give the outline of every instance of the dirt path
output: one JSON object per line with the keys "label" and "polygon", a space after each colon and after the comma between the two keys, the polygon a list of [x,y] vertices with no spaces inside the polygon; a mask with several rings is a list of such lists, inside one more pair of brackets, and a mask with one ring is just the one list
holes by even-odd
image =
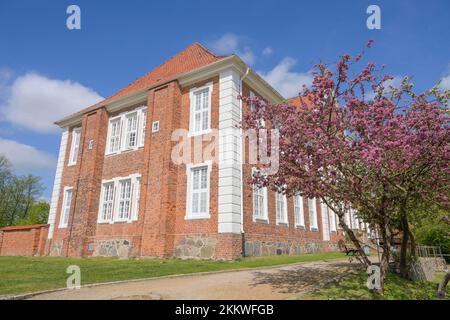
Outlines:
{"label": "dirt path", "polygon": [[39,300],[52,299],[76,300],[81,299],[140,299],[144,300],[153,299],[194,299],[198,300],[217,299],[294,299],[299,298],[304,294],[328,282],[338,278],[353,270],[357,262],[351,263],[341,261],[314,262],[278,267],[226,272],[203,275],[194,275],[112,284],[81,288],[80,290],[67,290],[39,295],[31,298]]}

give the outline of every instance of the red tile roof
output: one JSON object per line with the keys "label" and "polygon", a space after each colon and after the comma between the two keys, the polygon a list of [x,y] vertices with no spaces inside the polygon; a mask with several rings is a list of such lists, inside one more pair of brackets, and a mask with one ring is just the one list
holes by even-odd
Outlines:
{"label": "red tile roof", "polygon": [[[298,108],[302,108],[304,106],[303,104],[306,104],[307,107],[311,106],[311,102],[310,99],[306,96],[298,96],[291,98],[287,99],[287,104],[294,106]],[[302,102],[303,99],[303,103]]]}
{"label": "red tile roof", "polygon": [[213,53],[200,44],[196,42],[174,56],[162,64],[119,91],[102,101],[77,113],[83,113],[94,109],[118,98],[123,97],[132,93],[152,86],[158,83],[162,83],[176,76],[223,59],[226,56],[218,56]]}

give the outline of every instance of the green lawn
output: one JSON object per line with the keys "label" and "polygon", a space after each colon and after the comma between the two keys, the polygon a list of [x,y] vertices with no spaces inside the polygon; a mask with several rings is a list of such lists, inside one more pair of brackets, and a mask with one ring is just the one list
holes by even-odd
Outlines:
{"label": "green lawn", "polygon": [[71,265],[77,265],[81,269],[81,285],[105,282],[155,277],[169,275],[211,271],[237,269],[279,265],[292,263],[345,258],[343,253],[319,253],[317,254],[307,254],[296,256],[290,256],[286,255],[254,258],[245,258],[230,262],[222,261],[210,261],[167,259],[138,259],[120,260],[113,258],[68,258],[46,257],[0,257],[0,295],[7,295],[32,292],[65,287],[68,275],[65,270]]}
{"label": "green lawn", "polygon": [[[425,300],[436,299],[437,287],[436,281],[430,282],[416,282],[404,279],[397,275],[392,273],[388,274],[385,286],[385,292],[384,296],[376,293],[370,293],[366,285],[367,279],[367,274],[363,271],[350,275],[340,280],[326,285],[321,289],[312,293],[304,298],[311,299],[336,300],[334,299],[359,300]],[[447,287],[447,299],[449,299],[450,289]]]}

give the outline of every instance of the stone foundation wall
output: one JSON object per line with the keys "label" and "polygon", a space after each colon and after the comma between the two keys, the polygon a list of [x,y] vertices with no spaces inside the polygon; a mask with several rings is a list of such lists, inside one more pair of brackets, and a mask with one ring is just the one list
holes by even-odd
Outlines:
{"label": "stone foundation wall", "polygon": [[253,241],[245,241],[244,248],[244,256],[264,256],[285,254],[294,255],[298,255],[308,253],[313,253],[327,251],[337,251],[338,249],[337,245],[333,243],[329,243],[326,247],[323,242],[311,242],[303,243],[288,241],[289,242],[275,241],[262,241],[257,240]]}
{"label": "stone foundation wall", "polygon": [[113,239],[111,240],[99,240],[95,241],[94,248],[93,256],[117,257],[124,259],[130,258],[132,247],[131,241],[128,239]]}
{"label": "stone foundation wall", "polygon": [[431,281],[436,271],[446,271],[446,261],[442,258],[430,258],[420,257],[417,261],[413,263],[410,272],[410,279],[417,281]]}
{"label": "stone foundation wall", "polygon": [[214,258],[214,254],[217,241],[217,239],[213,237],[203,236],[185,236],[176,244],[174,252],[175,257],[185,259],[210,259]]}

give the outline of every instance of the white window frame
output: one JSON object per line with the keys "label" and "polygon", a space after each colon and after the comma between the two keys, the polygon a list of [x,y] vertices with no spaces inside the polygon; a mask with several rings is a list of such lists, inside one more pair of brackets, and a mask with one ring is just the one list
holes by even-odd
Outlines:
{"label": "white window frame", "polygon": [[[207,161],[200,164],[194,164],[196,165],[190,164],[186,165],[187,186],[186,201],[186,209],[185,220],[206,219],[210,219],[210,197],[211,193],[210,186],[212,163],[211,161]],[[199,214],[193,214],[191,209],[192,202],[193,176],[192,171],[207,167],[207,184],[206,189],[207,193],[206,200],[206,212]]]}
{"label": "white window frame", "polygon": [[[330,241],[331,237],[331,233],[330,220],[329,208],[326,204],[321,201],[321,206],[322,226],[322,232],[323,240],[326,241]],[[327,226],[325,225],[325,221],[327,222]]]}
{"label": "white window frame", "polygon": [[303,198],[300,194],[296,194],[293,198],[294,215],[295,223],[295,227],[305,228],[304,210],[303,203]]}
{"label": "white window frame", "polygon": [[[100,204],[98,222],[103,223],[109,222],[113,220],[114,214],[114,206],[116,193],[115,186],[116,188],[114,181],[108,181],[110,182],[106,182],[102,183],[100,199]],[[111,211],[110,216],[105,218],[103,213],[103,209],[105,204],[105,200],[111,204]],[[105,198],[106,186],[111,186],[111,187],[112,195],[111,193],[112,199],[106,200]]]}
{"label": "white window frame", "polygon": [[[108,180],[103,180],[101,186],[101,192],[99,204],[97,223],[102,224],[107,223],[111,224],[116,223],[130,223],[138,220],[139,202],[140,201],[141,175],[139,174],[134,174],[124,177],[116,177],[112,179]],[[131,183],[130,196],[130,201],[129,216],[125,218],[120,218],[119,215],[120,193],[121,182],[125,181],[130,179]],[[113,186],[114,193],[113,196],[113,202],[112,215],[107,219],[103,219],[103,210],[105,190],[105,186],[110,184],[114,185]]]}
{"label": "white window frame", "polygon": [[70,154],[68,162],[68,166],[72,166],[76,164],[80,147],[81,133],[81,127],[77,127],[72,129],[72,138],[71,145]]}
{"label": "white window frame", "polygon": [[[261,127],[265,127],[265,122],[264,118],[260,118],[258,122]],[[255,107],[253,103],[250,103],[250,110],[252,113],[255,109]],[[250,91],[250,98],[253,99],[256,97],[255,93],[252,91]],[[260,99],[260,104],[265,105],[265,102],[261,100]]]}
{"label": "white window frame", "polygon": [[[211,82],[201,87],[195,88],[190,89],[190,111],[189,132],[188,136],[190,137],[200,135],[207,134],[211,132],[211,113],[212,107],[211,105],[212,101],[213,87],[213,83]],[[195,109],[196,105],[196,101],[195,96],[199,93],[208,90],[208,121],[206,130],[202,128],[195,132],[195,117],[196,111]],[[203,115],[200,118],[200,122],[201,128],[203,123]]]}
{"label": "white window frame", "polygon": [[[318,224],[317,204],[316,198],[308,198],[308,206],[309,218],[310,230],[313,231],[319,231]],[[312,202],[312,207],[311,205]]]}
{"label": "white window frame", "polygon": [[333,232],[337,232],[337,218],[335,212],[330,208],[328,208],[329,216],[330,231]]}
{"label": "white window frame", "polygon": [[[117,205],[115,221],[118,222],[124,222],[131,221],[132,212],[133,204],[133,183],[131,178],[126,178],[118,181],[117,192]],[[128,203],[127,211],[127,215],[122,217],[120,217],[122,205],[123,204],[124,209]],[[127,189],[129,185],[129,191]]]}
{"label": "white window frame", "polygon": [[[268,192],[267,187],[259,187],[253,183],[252,188],[252,212],[253,220],[254,222],[259,221],[263,221],[268,223],[269,219],[268,214]],[[262,209],[262,213],[263,214],[259,215],[255,212],[255,192],[259,191],[263,192],[262,193],[263,200]],[[257,172],[258,172],[258,168],[252,168],[252,175]]]}
{"label": "white window frame", "polygon": [[[70,187],[66,186],[65,188],[64,186],[63,196],[63,200],[61,208],[60,220],[59,223],[59,228],[67,228],[69,220],[71,208],[71,204],[73,201],[73,187]],[[68,192],[70,192],[70,200],[69,202],[67,198]]]}
{"label": "white window frame", "polygon": [[140,113],[140,119],[139,123],[140,127],[140,134],[138,134],[139,138],[138,147],[144,147],[145,141],[146,130],[147,124],[147,109],[145,108],[143,108]]}
{"label": "white window frame", "polygon": [[[145,135],[147,120],[147,106],[141,106],[134,109],[120,114],[116,116],[110,118],[108,124],[108,131],[107,142],[106,146],[105,155],[112,155],[119,154],[123,152],[138,150],[138,149],[143,148],[145,141]],[[131,147],[129,146],[128,131],[128,118],[134,116],[135,114],[137,118],[136,129],[132,131],[136,134],[135,145]],[[110,151],[111,145],[112,123],[116,121],[119,123],[119,146],[117,150]]]}
{"label": "white window frame", "polygon": [[[288,225],[288,218],[287,203],[287,199],[286,195],[278,192],[275,192],[275,197],[276,217],[276,224],[279,225]],[[284,219],[280,219],[281,215],[279,215],[279,208],[280,196],[282,200],[282,208],[284,212],[284,213],[282,217]]]}
{"label": "white window frame", "polygon": [[[124,133],[125,138],[124,143],[125,141],[125,150],[131,150],[136,149],[139,143],[138,137],[139,129],[139,120],[140,118],[138,112],[133,112],[126,114],[124,123],[125,131],[125,135]],[[131,137],[134,133],[134,145],[130,144]]]}

